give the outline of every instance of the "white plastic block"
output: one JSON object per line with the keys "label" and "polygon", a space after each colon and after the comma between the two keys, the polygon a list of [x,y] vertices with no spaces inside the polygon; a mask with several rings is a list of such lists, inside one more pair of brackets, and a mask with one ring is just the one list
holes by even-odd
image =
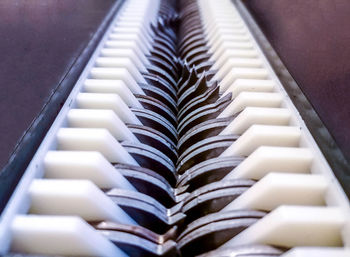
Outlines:
{"label": "white plastic block", "polygon": [[128,41],[114,41],[110,40],[105,43],[105,48],[118,49],[129,49],[133,50],[140,59],[144,64],[148,64],[148,61],[145,55],[148,52],[143,52],[139,45],[135,42],[130,40]]}
{"label": "white plastic block", "polygon": [[260,146],[274,146],[295,147],[299,145],[301,134],[300,127],[282,126],[258,125],[253,125],[244,133],[228,148],[220,156],[247,156]]}
{"label": "white plastic block", "polygon": [[140,86],[138,85],[136,80],[132,77],[126,68],[92,68],[90,72],[90,75],[92,79],[113,80],[122,80],[127,86],[131,91],[132,93],[136,94],[140,94],[144,95],[144,93]]}
{"label": "white plastic block", "polygon": [[248,32],[245,28],[217,28],[216,30],[210,31],[212,32],[205,35],[205,36],[208,41],[214,41],[222,35],[227,35],[225,34],[232,35],[239,35],[237,36],[243,35],[241,36],[247,35],[247,31]]}
{"label": "white plastic block", "polygon": [[120,174],[120,172],[116,169],[98,152],[70,151],[48,151],[44,159],[45,178],[54,179],[83,179],[90,180],[99,187],[105,189],[114,188],[127,189],[125,190],[137,191],[131,183]]}
{"label": "white plastic block", "polygon": [[122,68],[126,68],[132,77],[139,83],[146,83],[145,79],[143,77],[140,72],[132,61],[131,59],[123,57],[122,58],[110,57],[100,57],[96,59],[95,64],[96,67],[103,67]]}
{"label": "white plastic block", "polygon": [[50,255],[85,256],[122,257],[126,257],[127,255],[107,239],[97,232],[89,225],[85,221],[78,217],[68,216],[49,216],[27,215],[17,215],[14,220],[11,227],[12,233],[12,241],[11,250],[14,252],[19,252],[31,254]]}
{"label": "white plastic block", "polygon": [[[259,68],[263,66],[263,61],[257,58],[230,58],[220,67],[218,67],[218,70],[213,78],[213,80],[221,80],[225,77],[231,72],[233,68]],[[214,66],[216,65],[214,64],[212,69],[215,70]]]}
{"label": "white plastic block", "polygon": [[104,155],[107,160],[113,163],[122,163],[134,165],[139,165],[133,158],[122,146],[109,132],[107,129],[78,128],[61,128],[57,134],[57,150],[80,151],[97,151]]}
{"label": "white plastic block", "polygon": [[280,256],[283,257],[349,257],[350,255],[350,248],[340,247],[295,247]]}
{"label": "white plastic block", "polygon": [[219,134],[222,135],[228,135],[235,134],[240,135],[246,131],[249,127],[255,124],[264,125],[288,125],[291,118],[291,113],[289,109],[283,108],[276,108],[254,107],[247,107]]}
{"label": "white plastic block", "polygon": [[[253,45],[251,42],[230,42],[224,41],[216,50],[212,52],[212,59],[217,60],[224,54],[226,50],[231,49],[254,50]],[[248,65],[248,67],[253,66],[251,67],[256,67],[257,64],[253,65],[253,63],[250,64],[252,65]],[[258,64],[258,67],[262,66],[261,65],[261,61],[259,66]],[[247,58],[245,59],[250,59],[248,58]],[[256,58],[257,59],[259,60],[260,59]]]}
{"label": "white plastic block", "polygon": [[147,54],[151,53],[149,52],[152,47],[151,46],[150,41],[147,37],[147,34],[140,30],[140,32],[136,33],[111,33],[109,36],[109,40],[112,41],[121,41],[125,40],[126,41],[131,40],[135,41],[144,53],[149,53]]}
{"label": "white plastic block", "polygon": [[239,22],[236,17],[233,17],[228,19],[224,17],[224,19],[219,19],[217,18],[212,21],[214,22],[206,23],[207,26],[203,26],[204,31],[208,36],[214,33],[215,33],[216,30],[221,29],[227,30],[230,29],[234,29],[236,30],[245,32],[245,27],[242,22]]}
{"label": "white plastic block", "polygon": [[279,147],[262,146],[257,149],[251,154],[240,164],[231,172],[224,177],[224,179],[235,179],[239,178],[252,179],[259,180],[260,179],[270,172],[297,173],[310,173],[311,166],[313,161],[314,157],[312,153],[309,149],[305,148]]}
{"label": "white plastic block", "polygon": [[270,211],[281,205],[303,205],[320,206],[325,205],[325,196],[328,186],[327,180],[321,175],[302,174],[282,173],[269,173],[223,209],[221,211],[248,209]]}
{"label": "white plastic block", "polygon": [[[149,24],[148,24],[141,20],[130,20],[130,21],[123,19],[125,20],[119,20],[115,23],[115,27],[137,29],[137,28],[141,28],[141,35],[147,38],[148,42],[152,40],[152,36],[153,34]],[[130,34],[130,32],[128,33],[119,32],[115,33],[116,32],[112,33],[111,34],[111,35],[120,34]],[[137,30],[133,33],[138,34]]]}
{"label": "white plastic block", "polygon": [[243,244],[267,244],[284,247],[307,246],[342,246],[341,232],[346,220],[344,213],[338,207],[317,207],[295,206],[280,206],[248,228],[221,246],[222,247],[239,245]]}
{"label": "white plastic block", "polygon": [[219,84],[220,88],[220,92],[224,92],[238,79],[267,79],[269,76],[269,71],[263,68],[233,68],[222,80]]}
{"label": "white plastic block", "polygon": [[[217,49],[223,42],[227,41],[241,43],[249,43],[250,41],[250,37],[247,35],[221,35],[221,37],[217,38],[214,40],[209,40],[207,44],[210,47],[214,49]],[[218,69],[220,66],[221,68],[222,62],[220,65],[216,63],[214,63],[213,68]]]}
{"label": "white plastic block", "polygon": [[142,125],[142,124],[136,116],[130,109],[119,95],[115,94],[91,93],[78,93],[76,100],[76,104],[78,108],[85,109],[109,109],[113,111],[123,122],[127,124],[131,124]]}
{"label": "white plastic block", "polygon": [[283,96],[279,93],[275,93],[255,92],[242,92],[226,107],[218,117],[219,118],[223,118],[228,117],[237,113],[243,110],[247,107],[266,107],[275,108],[280,107],[283,101]]}
{"label": "white plastic block", "polygon": [[31,199],[30,213],[34,214],[53,215],[70,215],[79,216],[85,220],[90,221],[99,221],[108,220],[124,224],[135,225],[137,223],[96,186],[91,181],[85,180],[41,179],[37,179],[32,181],[29,191],[30,201]]}
{"label": "white plastic block", "polygon": [[137,138],[129,129],[120,118],[116,115],[114,111],[110,110],[83,109],[71,109],[67,114],[68,126],[74,128],[104,128],[108,130],[118,141],[127,141],[137,143],[140,141]]}
{"label": "white plastic block", "polygon": [[[140,32],[128,33],[119,33],[121,32],[115,33],[111,33],[107,42],[110,44],[110,42],[134,42],[137,46],[138,48],[136,51],[140,50],[144,55],[146,55],[150,54],[149,48],[148,48],[150,40],[146,37],[148,37],[147,33],[143,33],[142,29],[138,29],[139,31]],[[121,47],[119,43],[117,44],[111,44],[114,46],[116,46],[116,48],[123,48],[124,44],[120,44],[123,46]],[[127,35],[133,35],[138,37],[133,37]],[[131,30],[136,28],[127,28]],[[107,45],[107,49],[110,46],[110,45]],[[146,44],[142,42],[147,42],[147,44]]]}
{"label": "white plastic block", "polygon": [[143,63],[144,60],[139,57],[132,49],[125,49],[121,48],[117,49],[107,48],[102,48],[100,54],[103,57],[112,57],[119,58],[123,57],[130,58],[133,62],[139,71],[146,71],[145,64],[147,63]]}
{"label": "white plastic block", "polygon": [[232,93],[232,98],[234,98],[238,96],[241,92],[246,92],[244,91],[251,92],[273,92],[276,86],[275,82],[272,80],[267,80],[247,79],[237,79],[223,94],[223,96],[229,93]]}
{"label": "white plastic block", "polygon": [[87,79],[84,83],[84,90],[89,93],[111,93],[116,94],[121,97],[124,102],[130,107],[140,108],[142,109],[143,108],[141,104],[122,80],[103,80],[91,79]]}

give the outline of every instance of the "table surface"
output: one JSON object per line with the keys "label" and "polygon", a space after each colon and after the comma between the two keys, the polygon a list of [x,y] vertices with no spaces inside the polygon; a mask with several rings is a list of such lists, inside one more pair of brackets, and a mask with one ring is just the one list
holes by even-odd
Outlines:
{"label": "table surface", "polygon": [[53,90],[58,86],[92,37],[113,4],[115,0],[6,0],[0,2],[0,86],[1,90],[0,99],[0,113],[1,117],[0,128],[0,169],[7,163],[14,148],[47,101]]}
{"label": "table surface", "polygon": [[287,68],[320,117],[347,159],[350,160],[350,51],[350,1],[336,0],[310,0],[306,1],[298,0],[291,1],[287,0],[245,0],[246,5]]}

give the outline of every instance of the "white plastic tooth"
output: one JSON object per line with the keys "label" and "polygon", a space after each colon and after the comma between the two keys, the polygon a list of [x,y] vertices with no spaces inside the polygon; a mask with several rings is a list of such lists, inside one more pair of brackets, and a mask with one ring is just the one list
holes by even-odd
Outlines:
{"label": "white plastic tooth", "polygon": [[30,254],[77,256],[126,257],[127,255],[107,239],[100,234],[82,219],[78,217],[72,216],[18,215],[14,218],[11,228],[12,232],[12,241],[11,250],[14,252],[24,252]]}
{"label": "white plastic tooth", "polygon": [[205,34],[205,35],[209,35],[215,33],[216,30],[220,28],[223,29],[233,29],[239,31],[247,31],[244,29],[246,29],[244,25],[240,22],[234,19],[221,19],[215,18],[217,19],[213,19],[212,22],[209,22],[205,24],[204,23],[203,30]]}
{"label": "white plastic tooth", "polygon": [[141,19],[127,20],[129,19],[124,19],[117,22],[111,34],[117,33],[126,34],[131,34],[129,33],[141,35],[146,39],[149,41],[151,41],[153,37],[152,36],[154,35],[152,30],[148,23]]}
{"label": "white plastic tooth", "polygon": [[275,93],[255,92],[242,92],[226,107],[218,117],[219,118],[223,118],[228,117],[237,113],[243,110],[247,107],[266,107],[275,108],[280,107],[283,101],[283,98],[280,93]]}
{"label": "white plastic tooth", "polygon": [[291,113],[289,109],[281,108],[272,108],[250,107],[246,107],[219,135],[228,135],[235,134],[240,135],[246,131],[250,127],[255,124],[264,125],[276,125],[283,126],[288,125],[291,118]]}
{"label": "white plastic tooth", "polygon": [[121,163],[135,165],[139,166],[135,160],[122,146],[109,132],[107,129],[78,128],[60,128],[57,134],[57,150],[80,151],[97,151],[104,155],[107,160],[113,163]]}
{"label": "white plastic tooth", "polygon": [[91,79],[87,79],[84,83],[84,91],[90,93],[116,94],[130,107],[138,108],[143,109],[142,105],[139,102],[131,91],[122,80],[107,80]]}
{"label": "white plastic tooth", "polygon": [[223,94],[223,96],[229,93],[232,93],[232,97],[233,99],[237,97],[241,92],[246,92],[244,91],[251,92],[270,92],[275,91],[276,85],[276,83],[272,80],[268,80],[248,79],[237,79]]}
{"label": "white plastic tooth", "polygon": [[225,51],[227,49],[232,49],[230,48],[237,49],[254,49],[254,45],[250,42],[237,42],[223,41],[222,43],[215,48],[211,47],[209,51],[212,55],[213,59],[217,60]]}
{"label": "white plastic tooth", "polygon": [[97,67],[99,68],[92,68],[90,72],[90,78],[92,79],[113,80],[122,80],[128,87],[130,89],[132,93],[136,94],[140,94],[144,95],[145,94],[134,78],[131,75],[126,68],[101,68]]}
{"label": "white plastic tooth", "polygon": [[[229,72],[227,74],[223,79],[223,84],[225,85],[225,89],[230,86],[230,81],[232,84],[232,78],[237,79],[237,76],[241,76],[242,79],[246,78],[253,79],[264,79],[268,78],[269,74],[267,70],[262,68],[258,69],[250,68],[241,68],[237,67],[239,68],[234,68]],[[259,56],[255,50],[248,50],[236,49],[230,48],[223,53],[218,59],[212,69],[216,69],[221,67],[231,58],[248,58],[255,59]]]}
{"label": "white plastic tooth", "polygon": [[142,30],[141,28],[137,28],[121,27],[116,27],[115,29],[114,27],[113,33],[118,34],[128,34],[132,33],[137,34],[141,33],[147,40],[149,42],[153,42],[151,34],[149,34],[143,31]]}
{"label": "white plastic tooth", "polygon": [[[263,67],[263,63],[261,59],[255,58],[229,58],[222,67],[219,67],[218,70],[213,78],[213,80],[217,80],[219,81],[225,78],[231,72],[233,68],[259,68]],[[215,70],[214,64],[212,70]]]}
{"label": "white plastic tooth", "polygon": [[302,174],[282,173],[272,173],[274,172],[268,174],[241,195],[221,210],[223,212],[232,210],[249,209],[256,210],[271,211],[281,205],[297,205],[320,206],[325,205],[325,195],[328,188],[327,180],[321,175]]}
{"label": "white plastic tooth", "polygon": [[314,159],[314,155],[309,149],[305,148],[281,147],[262,146],[258,148],[251,154],[240,164],[228,174],[224,178],[225,180],[234,179],[251,179],[258,180],[262,178],[270,172],[291,173],[310,173],[312,164]]}
{"label": "white plastic tooth", "polygon": [[134,42],[142,52],[144,54],[150,54],[148,46],[143,42],[148,42],[145,35],[142,35],[142,32],[140,28],[138,33],[131,33],[133,32],[127,33],[111,33],[109,37],[108,41],[116,42]]}
{"label": "white plastic tooth", "polygon": [[71,109],[67,114],[67,118],[68,126],[72,128],[104,128],[108,130],[118,141],[127,141],[131,142],[138,143],[139,141],[136,136],[132,133],[120,118],[116,115],[114,111],[110,110],[83,109]]}
{"label": "white plastic tooth", "polygon": [[223,29],[225,30],[230,29],[234,29],[240,31],[247,31],[244,29],[246,29],[244,25],[240,22],[238,22],[237,18],[229,19],[221,19],[221,20],[216,18],[213,22],[206,24],[208,25],[203,27],[204,32],[208,35],[210,35],[214,33],[219,29]]}
{"label": "white plastic tooth", "polygon": [[146,36],[141,33],[111,33],[109,37],[109,40],[113,41],[114,39],[115,41],[122,40],[133,40],[137,42],[138,42],[139,45],[144,48],[143,51],[150,51],[152,48],[150,41],[146,38]]}
{"label": "white plastic tooth", "polygon": [[283,257],[346,257],[350,256],[350,250],[347,246],[347,248],[339,247],[295,247],[280,256]]}
{"label": "white plastic tooth", "polygon": [[143,58],[142,61],[132,49],[117,49],[105,48],[100,51],[100,56],[103,57],[109,57],[120,58],[125,57],[131,59],[134,64],[140,72],[145,72],[146,70],[145,65],[143,62]]}
{"label": "white plastic tooth", "polygon": [[[145,36],[149,41],[152,37],[152,31],[149,25],[145,23],[141,20],[130,21],[124,20],[120,20],[115,23],[115,27],[128,28],[129,28],[132,30],[134,30],[138,28],[141,28],[141,31],[144,37]],[[114,33],[111,34],[115,34],[115,31]],[[130,31],[129,33],[131,33]]]}
{"label": "white plastic tooth", "polygon": [[104,93],[106,94],[98,93],[79,93],[76,98],[76,104],[78,108],[85,109],[108,109],[113,110],[120,119],[126,124],[131,124],[142,125],[142,124],[133,112],[129,108],[123,100],[118,94],[112,94]]}
{"label": "white plastic tooth", "polygon": [[147,52],[143,52],[135,41],[130,40],[126,41],[117,41],[108,40],[105,44],[105,48],[118,49],[130,49],[134,51],[139,57],[145,65],[149,63],[145,55],[147,54]]}
{"label": "white plastic tooth", "polygon": [[91,181],[100,188],[106,189],[111,188],[119,188],[127,190],[136,191],[136,190],[132,184],[120,174],[120,172],[116,169],[105,159],[101,153],[97,152],[71,151],[48,151],[44,159],[45,178],[52,179],[83,179]]}
{"label": "white plastic tooth", "polygon": [[236,156],[248,156],[256,149],[260,146],[274,146],[295,147],[299,146],[301,135],[301,131],[299,127],[283,126],[259,125],[252,125],[249,129],[242,134],[236,141],[221,154],[221,157]]}
{"label": "white plastic tooth", "polygon": [[224,24],[220,24],[216,22],[215,21],[214,27],[213,25],[210,29],[209,26],[205,31],[207,38],[211,38],[221,34],[232,34],[230,33],[237,34],[245,34],[247,33],[247,29],[243,26],[235,26],[233,22],[233,24],[230,24],[226,22]]}
{"label": "white plastic tooth", "polygon": [[87,221],[98,221],[109,220],[123,224],[136,225],[137,223],[107,196],[97,187],[91,182],[87,180],[50,179],[37,179],[32,181],[29,191],[30,203],[30,214],[53,215],[70,215],[79,216]]}
{"label": "white plastic tooth", "polygon": [[248,228],[221,246],[222,248],[232,246],[241,245],[243,241],[246,244],[267,244],[284,247],[307,246],[342,246],[341,231],[345,223],[346,219],[343,212],[338,207],[318,207],[296,206],[280,206]]}
{"label": "white plastic tooth", "polygon": [[215,45],[215,47],[213,46],[208,45],[209,49],[208,53],[215,53],[219,51],[224,51],[224,50],[229,48],[240,49],[253,49],[254,47],[253,43],[249,41],[245,42],[237,42],[228,40],[224,40],[219,44]]}
{"label": "white plastic tooth", "polygon": [[219,30],[213,33],[211,34],[213,35],[206,35],[205,37],[208,42],[212,42],[217,41],[224,35],[231,35],[235,37],[249,37],[247,33],[248,32],[243,30],[237,29],[219,29]]}
{"label": "white plastic tooth", "polygon": [[269,72],[264,68],[233,68],[222,80],[219,84],[221,92],[225,92],[235,81],[237,79],[268,79],[269,75]]}
{"label": "white plastic tooth", "polygon": [[104,57],[100,57],[96,59],[95,66],[98,67],[103,67],[122,68],[126,68],[132,77],[139,83],[146,83],[146,82],[139,70],[137,69],[131,59],[127,58]]}
{"label": "white plastic tooth", "polygon": [[249,43],[250,41],[250,37],[247,35],[221,35],[219,38],[208,40],[207,44],[213,48],[215,49],[219,47],[223,42],[227,41],[234,42]]}

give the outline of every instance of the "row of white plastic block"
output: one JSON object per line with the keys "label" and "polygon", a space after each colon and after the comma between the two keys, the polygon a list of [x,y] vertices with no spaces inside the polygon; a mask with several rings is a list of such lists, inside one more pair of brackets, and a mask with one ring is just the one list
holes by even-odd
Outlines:
{"label": "row of white plastic block", "polygon": [[241,135],[221,156],[243,156],[247,158],[223,179],[238,179],[242,178],[259,180],[256,184],[227,206],[222,211],[242,209],[266,210],[270,213],[221,247],[253,243],[274,245],[293,248],[282,256],[315,256],[336,256],[342,257],[350,255],[349,244],[349,202],[301,118],[277,78],[233,3],[228,0],[198,0],[201,12],[202,22],[214,64],[212,69],[216,70],[215,80],[219,80],[220,92],[224,95],[232,93],[232,102],[218,117],[226,117],[237,114],[239,115],[222,131],[221,135],[236,134]]}
{"label": "row of white plastic block", "polygon": [[[24,175],[12,202],[22,202],[16,198],[26,198],[29,213],[22,209],[23,215],[16,215],[11,221],[10,233],[11,237],[11,251],[39,254],[94,256],[126,256],[126,254],[92,228],[86,221],[101,220],[109,220],[123,224],[136,225],[135,221],[103,193],[100,188],[116,188],[137,191],[112,165],[111,162],[117,162],[138,165],[131,155],[121,146],[120,141],[138,142],[137,138],[130,131],[125,124],[142,124],[131,111],[130,107],[143,108],[133,94],[145,95],[138,83],[145,82],[141,74],[148,62],[145,56],[152,48],[152,32],[149,24],[155,23],[160,0],[129,0],[123,5],[80,78]],[[8,213],[16,214],[14,205]]]}

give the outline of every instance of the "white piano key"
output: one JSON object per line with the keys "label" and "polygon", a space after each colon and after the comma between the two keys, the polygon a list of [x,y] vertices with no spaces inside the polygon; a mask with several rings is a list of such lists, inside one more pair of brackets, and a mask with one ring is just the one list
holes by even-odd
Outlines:
{"label": "white piano key", "polygon": [[107,160],[113,163],[122,163],[134,165],[139,165],[134,159],[121,145],[109,132],[107,129],[80,128],[61,128],[57,133],[57,150],[80,151],[97,151],[104,155]]}
{"label": "white piano key", "polygon": [[136,225],[137,223],[96,186],[91,181],[87,180],[50,179],[37,179],[32,181],[32,183],[29,189],[29,195],[31,200],[30,213],[34,214],[49,215],[71,215],[78,216],[87,221],[99,221],[108,220],[123,224]]}
{"label": "white piano key", "polygon": [[228,148],[221,154],[222,157],[229,156],[247,156],[260,146],[275,146],[294,147],[298,146],[301,136],[301,132],[299,127],[283,126],[261,125],[253,125],[245,132]]}
{"label": "white piano key", "polygon": [[247,107],[266,107],[275,108],[280,107],[283,101],[283,96],[279,93],[254,92],[241,92],[222,112],[217,118],[223,118],[228,117],[237,113],[243,110]]}
{"label": "white piano key", "polygon": [[[221,67],[217,67],[218,71],[217,72],[213,78],[213,80],[221,80],[225,78],[232,70],[234,68],[260,68],[264,65],[263,64],[262,60],[257,58],[229,58]],[[212,70],[215,70],[215,63],[212,68]]]}
{"label": "white piano key", "polygon": [[143,125],[136,116],[130,109],[123,100],[118,94],[98,93],[78,93],[76,100],[76,104],[78,108],[87,109],[108,109],[113,110],[116,114],[124,123],[128,124],[132,124]]}
{"label": "white piano key", "polygon": [[246,107],[219,135],[225,135],[236,134],[240,135],[246,131],[249,127],[255,124],[264,125],[278,125],[283,126],[288,125],[291,118],[291,110],[284,108],[276,108],[254,107]]}
{"label": "white piano key", "polygon": [[103,57],[114,57],[119,58],[123,57],[130,58],[135,65],[139,71],[143,72],[146,71],[145,64],[144,64],[142,59],[131,49],[123,49],[121,48],[117,49],[107,48],[103,48],[102,50],[101,48],[100,55]]}
{"label": "white piano key", "polygon": [[131,142],[138,143],[139,141],[136,136],[132,133],[120,118],[111,110],[105,110],[83,109],[71,109],[67,114],[68,126],[74,128],[104,128],[108,130],[118,141],[127,141]]}
{"label": "white piano key", "polygon": [[67,216],[49,216],[27,215],[17,215],[14,220],[11,227],[12,237],[12,241],[11,250],[15,252],[21,252],[30,254],[55,255],[80,256],[126,257],[127,255],[107,239],[93,229],[92,227],[79,217]]}
{"label": "white piano key", "polygon": [[137,69],[135,65],[131,60],[132,59],[126,58],[104,57],[100,57],[96,59],[95,66],[98,67],[103,67],[122,68],[126,68],[132,77],[139,83],[146,83],[146,82],[139,70]]}
{"label": "white piano key", "polygon": [[238,79],[268,79],[269,75],[269,71],[263,68],[231,68],[233,69],[229,72],[227,74],[221,81],[219,84],[220,88],[220,92],[224,92]]}
{"label": "white piano key", "polygon": [[237,198],[220,211],[247,209],[270,211],[282,205],[299,205],[320,206],[325,205],[325,196],[328,186],[327,180],[321,175],[302,174],[282,173],[269,173],[259,181]]}
{"label": "white piano key", "polygon": [[251,92],[273,92],[276,87],[276,83],[272,80],[268,80],[248,79],[237,79],[223,94],[223,96],[229,93],[232,93],[232,97],[233,99],[237,97],[241,92],[246,92],[244,91]]}
{"label": "white piano key", "polygon": [[120,174],[120,172],[116,169],[105,159],[101,153],[97,152],[71,151],[50,151],[45,155],[44,162],[45,178],[54,179],[83,179],[90,180],[99,187],[105,189],[114,188],[127,189],[125,190],[137,191],[131,183]]}
{"label": "white piano key", "polygon": [[280,206],[248,228],[221,246],[222,247],[239,245],[243,244],[267,244],[284,247],[307,246],[342,246],[341,230],[345,224],[346,218],[341,210],[336,207],[318,207],[296,206]]}
{"label": "white piano key", "polygon": [[122,80],[127,86],[131,91],[131,93],[144,95],[145,94],[141,88],[137,83],[137,82],[131,75],[126,68],[92,68],[90,72],[90,75],[92,79],[113,80]]}
{"label": "white piano key", "polygon": [[346,248],[340,247],[295,247],[280,256],[283,257],[349,257],[350,255],[350,250],[347,246]]}
{"label": "white piano key", "polygon": [[91,79],[87,79],[84,83],[84,91],[90,93],[111,93],[116,94],[121,97],[124,102],[130,107],[139,108],[143,109],[142,105],[139,102],[131,91],[122,80],[107,80]]}
{"label": "white piano key", "polygon": [[312,163],[314,159],[314,156],[310,150],[306,148],[279,147],[261,146],[251,154],[239,165],[231,172],[224,177],[224,179],[235,179],[239,178],[252,179],[259,180],[260,179],[270,172],[299,173],[310,173]]}

